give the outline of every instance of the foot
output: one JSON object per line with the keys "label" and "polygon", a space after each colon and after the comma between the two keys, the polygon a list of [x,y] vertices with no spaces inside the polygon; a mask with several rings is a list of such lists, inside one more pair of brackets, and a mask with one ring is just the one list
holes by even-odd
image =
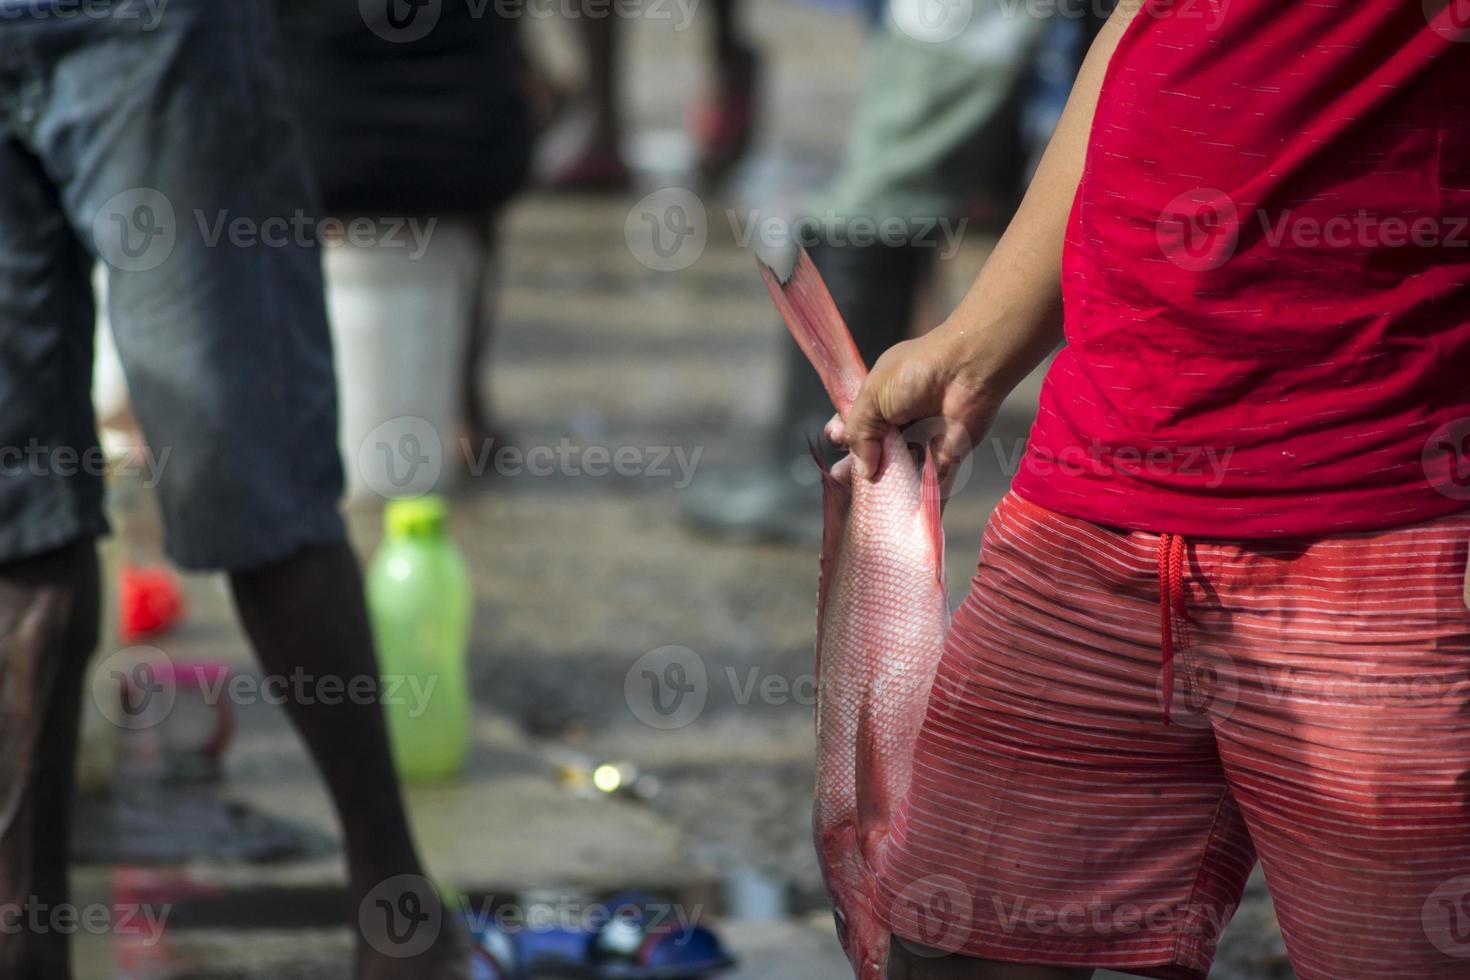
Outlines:
{"label": "foot", "polygon": [[712,473],[696,481],[687,491],[682,508],[682,516],[686,524],[703,533],[739,541],[773,541],[808,546],[820,546],[822,531],[821,496],[817,467],[809,458],[795,463],[803,469],[772,463],[741,470]]}
{"label": "foot", "polygon": [[695,124],[701,155],[700,171],[708,181],[721,180],[742,158],[750,143],[755,123],[759,59],[752,50],[737,46],[719,64],[716,100],[699,111]]}
{"label": "foot", "polygon": [[618,150],[612,147],[593,145],[550,173],[543,182],[552,189],[605,193],[622,192],[632,185],[631,173]]}

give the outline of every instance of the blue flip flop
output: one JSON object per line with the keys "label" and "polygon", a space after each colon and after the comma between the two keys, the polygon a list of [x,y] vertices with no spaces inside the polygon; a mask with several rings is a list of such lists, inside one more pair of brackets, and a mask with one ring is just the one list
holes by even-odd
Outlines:
{"label": "blue flip flop", "polygon": [[609,899],[605,906],[618,912],[599,928],[589,929],[563,925],[541,928],[506,929],[495,923],[486,925],[466,919],[479,947],[476,980],[530,980],[534,977],[576,978],[580,980],[695,980],[731,967],[735,961],[714,933],[704,926],[668,921],[656,911],[670,906],[642,893],[624,893]]}

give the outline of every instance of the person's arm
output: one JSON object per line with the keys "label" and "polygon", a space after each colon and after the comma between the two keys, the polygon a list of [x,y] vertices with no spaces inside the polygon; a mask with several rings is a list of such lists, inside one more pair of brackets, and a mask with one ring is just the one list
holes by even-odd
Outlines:
{"label": "person's arm", "polygon": [[946,474],[986,432],[1004,399],[1062,340],[1061,264],[1066,225],[1082,172],[1095,110],[1106,68],[1120,39],[1144,0],[1123,0],[1091,47],[1057,126],[1019,209],[966,296],[945,322],[921,338],[897,344],[878,359],[846,420],[834,417],[825,431],[834,442],[849,446],[857,473],[874,478],[881,464],[881,441],[889,427],[939,415],[946,423],[935,447],[940,474]]}

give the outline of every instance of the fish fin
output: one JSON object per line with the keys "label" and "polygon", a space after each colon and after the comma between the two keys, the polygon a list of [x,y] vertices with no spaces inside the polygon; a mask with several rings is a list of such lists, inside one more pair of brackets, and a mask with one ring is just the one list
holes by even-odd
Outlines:
{"label": "fish fin", "polygon": [[816,649],[817,653],[816,674],[820,678],[820,661],[826,601],[835,574],[834,569],[851,502],[851,487],[835,478],[826,467],[822,452],[817,444],[809,438],[808,447],[821,475],[823,499],[823,529],[819,568]]}
{"label": "fish fin", "polygon": [[799,249],[795,265],[790,275],[784,278],[758,257],[759,270],[777,308],[797,343],[817,372],[838,413],[846,417],[868,372],[857,347],[820,275],[804,249]]}
{"label": "fish fin", "polygon": [[921,476],[920,513],[932,544],[936,562],[935,575],[940,585],[947,588],[945,568],[945,539],[942,521],[943,497],[937,473],[937,463],[933,450],[926,450]]}

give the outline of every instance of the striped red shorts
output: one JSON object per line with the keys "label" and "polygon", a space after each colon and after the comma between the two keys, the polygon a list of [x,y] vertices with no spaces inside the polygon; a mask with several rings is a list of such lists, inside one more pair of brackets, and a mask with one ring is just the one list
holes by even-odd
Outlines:
{"label": "striped red shorts", "polygon": [[[1299,541],[1224,542],[1115,530],[1055,514],[1011,494],[992,515],[972,589],[955,617],[917,750],[913,786],[880,863],[880,911],[897,935],[927,947],[994,960],[1114,969],[1150,977],[1202,979],[1259,855],[1299,980],[1470,978],[1470,615],[1464,600],[1470,512],[1402,529]],[[1161,664],[1165,644],[1174,647],[1171,685]]]}

